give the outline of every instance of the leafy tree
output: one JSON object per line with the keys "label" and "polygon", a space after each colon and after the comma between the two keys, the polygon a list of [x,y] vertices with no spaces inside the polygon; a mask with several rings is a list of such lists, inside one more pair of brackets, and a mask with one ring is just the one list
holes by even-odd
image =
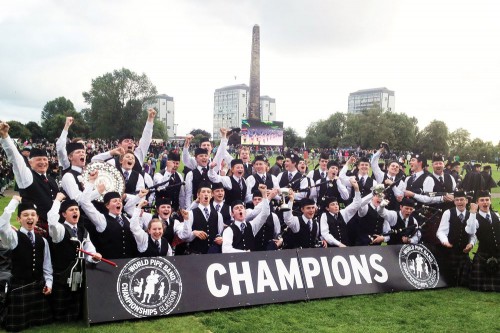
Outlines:
{"label": "leafy tree", "polygon": [[304,141],[304,139],[298,135],[296,131],[292,128],[288,127],[284,129],[284,146],[286,146],[290,148],[298,147],[302,146],[302,144]]}
{"label": "leafy tree", "polygon": [[418,120],[414,117],[410,117],[405,114],[401,113],[386,112],[384,117],[385,117],[386,126],[392,131],[389,139],[381,140],[390,144],[392,150],[399,151],[411,151],[415,144],[415,139],[417,135],[418,131]]}
{"label": "leafy tree", "polygon": [[7,122],[10,128],[9,131],[9,136],[12,138],[20,138],[24,140],[31,138],[31,133],[27,128],[27,127],[18,121],[9,121]]}
{"label": "leafy tree", "polygon": [[324,148],[333,147],[337,147],[343,135],[345,128],[345,123],[346,115],[342,113],[335,113],[325,120],[320,120],[311,124],[306,131],[306,136],[305,141],[307,146],[312,147],[319,147]]}
{"label": "leafy tree", "polygon": [[460,128],[449,134],[448,144],[450,148],[450,155],[466,156],[467,152],[469,146],[471,142],[470,137],[470,133],[466,129]]}
{"label": "leafy tree", "polygon": [[394,141],[395,138],[385,116],[385,112],[379,108],[374,108],[355,115],[348,115],[346,122],[346,134],[342,141],[345,145],[355,147],[360,147],[364,149],[374,148],[378,147],[379,143],[383,141]]}
{"label": "leafy tree", "polygon": [[31,133],[31,138],[36,141],[41,139],[44,138],[43,131],[41,127],[35,122],[31,121],[32,122],[28,122],[25,126]]}
{"label": "leafy tree", "polygon": [[70,138],[79,137],[86,137],[89,131],[88,126],[84,120],[81,113],[76,111],[72,102],[64,97],[59,97],[46,103],[42,111],[42,133],[44,137],[51,141],[56,140],[60,135],[65,123],[66,117],[70,116],[74,118],[74,122],[70,129],[68,134]]}
{"label": "leafy tree", "polygon": [[50,141],[54,142],[60,135],[64,127],[66,121],[66,117],[73,117],[74,121],[69,130],[68,135],[69,138],[81,137],[86,138],[89,134],[89,128],[87,124],[84,120],[82,114],[78,112],[73,110],[74,111],[68,111],[63,114],[59,114],[45,121],[43,125],[43,130],[46,138]]}
{"label": "leafy tree", "polygon": [[86,103],[90,105],[90,109],[85,109],[83,113],[91,129],[91,136],[105,138],[116,137],[126,134],[141,135],[145,121],[143,122],[145,112],[142,107],[146,102],[151,101],[157,94],[157,90],[145,74],[139,75],[127,69],[123,68],[109,73],[92,80],[91,89],[87,92],[82,92]]}
{"label": "leafy tree", "polygon": [[42,124],[48,120],[49,120],[57,115],[63,115],[70,111],[76,111],[74,106],[72,102],[64,97],[59,97],[46,103],[43,109],[41,114]]}
{"label": "leafy tree", "polygon": [[443,121],[434,120],[420,132],[418,134],[417,139],[416,150],[413,151],[423,152],[427,156],[431,156],[436,153],[441,154],[447,155],[449,151],[448,142],[448,129],[446,125]]}
{"label": "leafy tree", "polygon": [[165,140],[169,139],[168,138],[168,134],[166,130],[165,123],[161,121],[157,120],[154,121],[153,134],[153,138],[157,139],[157,138]]}
{"label": "leafy tree", "polygon": [[205,138],[211,138],[211,134],[208,132],[204,130],[200,129],[195,129],[191,130],[190,134],[194,136],[192,143],[197,145],[200,144],[201,140]]}
{"label": "leafy tree", "polygon": [[205,137],[211,138],[211,133],[208,132],[202,129],[195,129],[191,130],[190,134],[194,136],[201,135]]}

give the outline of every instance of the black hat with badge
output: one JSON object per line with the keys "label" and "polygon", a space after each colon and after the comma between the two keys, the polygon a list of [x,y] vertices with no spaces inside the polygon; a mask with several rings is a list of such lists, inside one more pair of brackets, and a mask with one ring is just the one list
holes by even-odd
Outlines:
{"label": "black hat with badge", "polygon": [[290,152],[286,154],[286,158],[288,158],[293,162],[291,163],[297,164],[299,161],[300,160],[298,154],[291,152]]}
{"label": "black hat with badge", "polygon": [[180,154],[179,154],[176,152],[172,150],[171,152],[170,150],[167,156],[168,160],[173,161],[180,161]]}
{"label": "black hat with badge", "polygon": [[196,148],[194,153],[195,157],[202,154],[208,155],[208,150],[203,148]]}
{"label": "black hat with badge", "polygon": [[110,203],[108,202],[111,200],[117,198],[121,198],[121,195],[117,192],[108,192],[104,195],[103,200],[104,204]]}
{"label": "black hat with badge", "polygon": [[36,212],[37,208],[36,205],[32,202],[26,201],[28,202],[24,202],[24,201],[20,203],[17,208],[18,208],[18,212],[17,216],[20,217],[21,213],[26,210],[35,210]]}
{"label": "black hat with badge", "polygon": [[63,213],[71,207],[76,206],[78,207],[78,203],[73,199],[67,199],[62,202],[60,206],[59,213]]}
{"label": "black hat with badge", "polygon": [[71,142],[66,145],[66,150],[68,155],[75,151],[76,150],[85,150],[85,148],[83,144],[78,142]]}

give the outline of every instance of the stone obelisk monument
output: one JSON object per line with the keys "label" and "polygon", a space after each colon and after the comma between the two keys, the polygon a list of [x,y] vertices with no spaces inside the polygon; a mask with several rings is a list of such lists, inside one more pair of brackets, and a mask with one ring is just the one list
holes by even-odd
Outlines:
{"label": "stone obelisk monument", "polygon": [[258,25],[254,25],[252,33],[251,63],[250,72],[250,88],[248,104],[248,119],[261,120],[260,113],[260,30]]}

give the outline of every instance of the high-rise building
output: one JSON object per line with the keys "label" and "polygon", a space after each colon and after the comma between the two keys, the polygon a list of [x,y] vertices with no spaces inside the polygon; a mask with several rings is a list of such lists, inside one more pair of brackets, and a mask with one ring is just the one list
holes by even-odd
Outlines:
{"label": "high-rise building", "polygon": [[395,96],[394,91],[389,90],[384,87],[380,88],[368,89],[359,90],[355,92],[349,94],[348,103],[348,113],[359,113],[365,110],[373,108],[380,108],[386,111],[390,111],[395,112]]}
{"label": "high-rise building", "polygon": [[[220,128],[232,128],[241,127],[242,121],[243,119],[247,119],[247,108],[250,88],[245,84],[238,84],[216,89],[214,93],[213,133],[213,140],[220,140]],[[260,114],[261,120],[266,121],[276,120],[276,108],[275,99],[268,96],[260,96]]]}
{"label": "high-rise building", "polygon": [[275,121],[276,119],[276,106],[275,99],[268,96],[260,96],[260,112],[261,120],[264,121]]}
{"label": "high-rise building", "polygon": [[213,136],[214,140],[220,140],[220,128],[229,128],[240,127],[242,118],[246,120],[249,88],[246,84],[240,84],[223,87],[215,90],[214,97],[213,131]]}
{"label": "high-rise building", "polygon": [[164,123],[167,134],[169,139],[175,138],[176,134],[176,130],[177,124],[175,124],[175,114],[174,101],[173,97],[169,96],[165,94],[157,95],[156,99],[150,103],[145,104],[146,108],[155,108],[157,111],[156,119]]}

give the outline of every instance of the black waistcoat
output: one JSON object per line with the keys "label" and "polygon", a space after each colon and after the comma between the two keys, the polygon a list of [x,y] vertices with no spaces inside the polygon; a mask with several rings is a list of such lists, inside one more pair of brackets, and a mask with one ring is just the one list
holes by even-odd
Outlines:
{"label": "black waistcoat", "polygon": [[243,163],[244,168],[244,172],[243,177],[245,179],[252,175],[252,164],[248,163],[248,165],[245,163]]}
{"label": "black waistcoat", "polygon": [[255,251],[255,241],[253,233],[251,224],[245,221],[246,227],[243,235],[241,229],[234,223],[229,226],[233,232],[233,239],[232,244],[233,248],[242,250],[246,250]]}
{"label": "black waistcoat", "polygon": [[232,187],[230,190],[226,189],[225,190],[225,200],[230,204],[236,200],[240,200],[245,203],[245,199],[247,190],[247,186],[245,180],[241,177],[242,183],[242,188],[240,188],[239,184],[231,175],[230,179]]}
{"label": "black waistcoat", "polygon": [[469,219],[470,215],[469,211],[465,211],[463,222],[461,222],[459,217],[458,217],[456,208],[452,208],[450,211],[449,226],[448,241],[453,245],[453,249],[458,252],[462,252],[469,242],[469,234],[465,233],[466,221]]}
{"label": "black waistcoat", "polygon": [[[362,198],[363,197],[364,197],[372,192],[371,188],[373,187],[373,178],[367,176],[365,182],[362,187],[360,186],[359,190]],[[350,199],[354,198],[355,192],[353,186],[351,189]],[[356,180],[359,181],[358,175],[357,177],[356,175]]]}
{"label": "black waistcoat", "polygon": [[[64,238],[58,243],[51,243],[51,256],[54,273],[59,273],[65,270],[74,263],[78,255],[79,242],[74,241],[70,241],[73,234],[71,227],[65,224],[64,225],[65,231]],[[83,227],[78,227],[77,236],[80,241],[87,237],[88,233]]]}
{"label": "black waistcoat", "polygon": [[337,219],[331,214],[328,212],[326,212],[327,219],[328,229],[329,227],[329,232],[334,238],[340,242],[345,245],[350,245],[348,237],[347,225],[344,220],[342,214],[338,213],[337,215]]}
{"label": "black waistcoat", "polygon": [[[300,189],[300,185],[301,181],[298,179],[302,178],[302,174],[300,172],[296,172],[295,176],[292,178],[291,182],[293,182],[292,187],[293,191],[297,191]],[[288,187],[290,182],[289,183],[288,176],[289,172],[288,171],[284,171],[280,180],[279,184],[280,188],[284,188]]]}
{"label": "black waistcoat", "polygon": [[47,182],[43,181],[41,177],[37,172],[31,171],[33,176],[33,183],[25,189],[19,189],[20,196],[25,200],[33,202],[37,207],[37,211],[40,217],[46,220],[47,218],[47,213],[51,208],[56,195],[59,191],[58,186],[55,180],[51,176],[47,177]]}
{"label": "black waistcoat", "polygon": [[[133,170],[129,171],[129,177],[128,181],[126,181],[125,189],[125,193],[130,194],[135,194],[136,189],[138,180],[139,180],[139,172],[136,171],[132,169]],[[121,168],[119,169],[122,173],[123,176],[123,171]],[[124,175],[124,179],[126,179],[125,177]]]}
{"label": "black waistcoat", "polygon": [[160,218],[161,222],[162,221],[164,229],[163,238],[166,239],[169,244],[172,244],[175,235],[174,230],[175,218],[171,216],[167,221],[164,221],[164,220]]}
{"label": "black waistcoat", "polygon": [[[179,199],[181,188],[182,185],[178,185],[176,186],[170,187],[167,189],[161,189],[163,190],[157,192],[156,197],[158,198],[162,197],[166,198],[170,198],[172,201],[172,208],[176,211],[179,207]],[[181,184],[181,177],[179,173],[175,172],[176,173],[171,174],[169,181],[166,185],[166,186],[170,186],[178,184]]]}
{"label": "black waistcoat", "polygon": [[274,223],[273,214],[271,213],[266,220],[264,224],[255,236],[255,250],[258,251],[265,251],[270,240],[271,241],[274,237]]}
{"label": "black waistcoat", "polygon": [[[386,199],[389,200],[389,204],[384,208],[394,211],[399,211],[400,209],[400,204],[397,200],[395,195],[392,189],[388,189],[384,194]],[[383,183],[385,183],[385,180],[389,179],[389,177],[386,172],[383,179]],[[404,181],[402,177],[394,186],[397,187],[400,182]],[[398,179],[400,175],[399,174],[395,176],[395,179]]]}
{"label": "black waistcoat", "polygon": [[35,244],[34,248],[27,235],[17,230],[18,244],[15,249],[12,250],[12,273],[14,281],[21,280],[21,283],[27,283],[43,279],[43,267],[45,244],[42,237],[35,234]]}
{"label": "black waistcoat", "polygon": [[102,233],[98,233],[99,239],[98,245],[102,248],[98,249],[104,258],[109,259],[130,258],[133,258],[138,256],[137,244],[133,235],[130,229],[130,223],[128,219],[122,215],[124,226],[122,227],[112,216],[105,214],[107,224],[105,229]]}
{"label": "black waistcoat", "polygon": [[477,230],[476,235],[479,241],[479,245],[477,253],[485,253],[489,255],[498,256],[500,255],[500,222],[497,216],[494,212],[490,211],[489,213],[493,222],[492,224],[478,213],[476,217],[479,223],[479,227]]}
{"label": "black waistcoat", "polygon": [[192,178],[192,188],[193,200],[195,200],[197,195],[197,192],[199,185],[202,181],[206,181],[211,183],[208,177],[208,173],[205,173],[201,174],[197,167],[192,172],[193,177]]}
{"label": "black waistcoat", "polygon": [[168,244],[169,244],[166,238],[162,237],[161,244],[161,248],[159,252],[158,249],[151,236],[149,236],[148,239],[148,246],[145,252],[143,252],[141,256],[146,257],[162,256],[166,256],[168,252]]}
{"label": "black waistcoat", "polygon": [[302,219],[302,216],[299,216],[298,218],[300,225],[299,232],[295,234],[296,236],[296,247],[307,248],[314,248],[317,243],[318,227],[318,223],[314,220],[316,219],[311,219],[312,223],[312,230],[309,229],[307,222]]}
{"label": "black waistcoat", "polygon": [[210,246],[214,244],[214,241],[218,233],[218,216],[217,212],[213,209],[211,209],[208,221],[206,220],[204,212],[199,208],[196,208],[192,210],[193,216],[193,221],[192,230],[198,230],[206,232],[208,235],[208,239],[202,240],[196,237],[189,245],[190,249],[194,251],[194,252],[206,254]]}
{"label": "black waistcoat", "polygon": [[[322,179],[321,175],[321,171],[318,169],[316,170],[314,170],[312,180],[313,178],[314,183],[315,183],[320,179]],[[327,176],[327,171],[324,172],[325,176],[325,180]]]}
{"label": "black waistcoat", "polygon": [[[224,202],[222,204],[218,204],[220,205],[219,212],[222,215],[224,224],[226,225],[230,225],[232,223],[232,219],[230,213],[230,206]],[[211,203],[211,205],[212,209],[216,211],[216,207],[215,209],[216,204],[213,200]]]}
{"label": "black waistcoat", "polygon": [[[403,236],[409,237],[414,229],[408,229],[403,232],[399,231],[400,230],[404,229],[406,228],[404,221],[401,217],[399,211],[397,215],[397,220],[395,225],[390,228],[393,230],[397,230],[398,232],[395,234],[390,235],[390,239],[388,243],[389,245],[402,244],[403,244],[402,239]],[[408,220],[408,224],[407,228],[417,224],[415,220],[411,215]]]}
{"label": "black waistcoat", "polygon": [[413,192],[417,194],[421,194],[423,190],[423,184],[425,180],[429,174],[425,172],[419,176],[415,181],[412,180],[414,179],[410,176],[407,182],[406,190],[412,191]]}
{"label": "black waistcoat", "polygon": [[453,187],[452,176],[449,174],[444,173],[443,178],[443,184],[440,183],[439,179],[432,174],[429,176],[433,177],[435,185],[434,186],[433,191],[436,192],[440,192],[453,193]]}
{"label": "black waistcoat", "polygon": [[254,174],[250,177],[254,177],[255,181],[255,183],[251,190],[252,193],[257,190],[258,190],[258,187],[260,184],[264,184],[268,187],[266,188],[271,189],[274,187],[271,174],[267,173],[266,174],[266,179],[265,183],[263,181],[261,177],[257,174]]}
{"label": "black waistcoat", "polygon": [[357,234],[358,232],[357,238],[359,243],[361,240],[361,245],[367,245],[370,243],[366,243],[366,236],[369,235],[371,236],[376,234],[381,236],[383,229],[384,219],[378,215],[377,210],[373,209],[371,205],[368,206],[368,211],[366,215],[362,217],[358,217],[359,221],[357,224]]}
{"label": "black waistcoat", "polygon": [[318,202],[321,207],[324,208],[326,207],[323,198],[332,197],[336,197],[339,204],[344,202],[339,192],[337,183],[334,179],[334,181],[329,181],[326,183],[321,184],[319,187]]}

